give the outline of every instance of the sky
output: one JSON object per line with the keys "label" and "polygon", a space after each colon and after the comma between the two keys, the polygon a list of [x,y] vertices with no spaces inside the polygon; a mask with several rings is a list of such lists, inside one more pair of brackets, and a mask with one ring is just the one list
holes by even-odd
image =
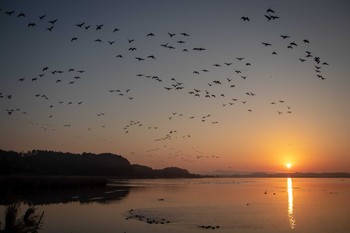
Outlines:
{"label": "sky", "polygon": [[348,28],[350,3],[346,1],[221,1],[179,1],[161,0],[147,1],[65,1],[34,1],[0,0],[0,149],[26,152],[35,149],[80,153],[85,152],[101,153],[108,152],[122,155],[131,162],[158,168],[178,166],[195,173],[228,172],[286,172],[285,163],[292,163],[292,172],[350,172],[350,81],[348,73],[350,46],[350,32]]}

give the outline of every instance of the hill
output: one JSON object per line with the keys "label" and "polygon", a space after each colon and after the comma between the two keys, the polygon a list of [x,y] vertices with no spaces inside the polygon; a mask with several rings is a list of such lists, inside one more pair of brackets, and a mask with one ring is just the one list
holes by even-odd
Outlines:
{"label": "hill", "polygon": [[12,151],[6,151],[0,150],[0,175],[52,175],[75,176],[110,176],[122,178],[190,178],[195,176],[184,169],[172,167],[157,170],[146,166],[136,164],[132,164],[125,158],[119,155],[108,153],[97,154],[87,153],[77,154],[51,151],[35,150],[25,153],[20,153]]}

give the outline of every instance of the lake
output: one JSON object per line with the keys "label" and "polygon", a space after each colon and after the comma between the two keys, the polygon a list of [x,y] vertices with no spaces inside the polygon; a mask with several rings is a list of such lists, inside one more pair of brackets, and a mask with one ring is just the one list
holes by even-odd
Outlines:
{"label": "lake", "polygon": [[[144,180],[111,180],[107,189],[101,190],[93,190],[36,193],[26,195],[24,203],[21,208],[23,213],[28,203],[34,203],[40,213],[44,210],[43,228],[40,232],[60,233],[64,232],[81,233],[97,232],[101,233],[124,232],[130,233],[151,232],[228,232],[263,232],[276,233],[287,232],[324,233],[329,232],[346,233],[350,232],[350,179],[334,178],[330,179],[322,178],[205,178],[201,179],[166,179]],[[5,205],[0,205],[0,221],[4,224],[4,217]]]}

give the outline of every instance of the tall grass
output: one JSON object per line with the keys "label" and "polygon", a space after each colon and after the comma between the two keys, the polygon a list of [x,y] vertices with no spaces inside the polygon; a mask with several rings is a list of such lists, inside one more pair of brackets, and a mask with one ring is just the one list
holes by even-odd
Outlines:
{"label": "tall grass", "polygon": [[[36,233],[41,229],[42,229],[43,224],[42,219],[43,221],[44,212],[40,213],[42,214],[37,214],[37,209],[34,207],[29,207],[22,216],[19,217],[20,209],[20,204],[21,203],[17,202],[16,203],[6,206],[5,211],[5,223],[4,228],[0,230],[0,233]],[[1,228],[3,227],[0,224]]]}

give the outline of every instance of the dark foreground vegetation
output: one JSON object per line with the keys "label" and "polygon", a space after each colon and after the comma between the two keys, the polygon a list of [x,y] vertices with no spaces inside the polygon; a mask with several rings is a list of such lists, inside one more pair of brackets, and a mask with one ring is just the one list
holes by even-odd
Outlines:
{"label": "dark foreground vegetation", "polygon": [[0,224],[0,233],[37,233],[42,227],[42,222],[44,214],[44,212],[38,213],[37,209],[34,207],[28,207],[23,216],[19,216],[20,210],[20,204],[21,203],[17,202],[10,205],[6,206],[5,213],[5,217],[4,224]]}
{"label": "dark foreground vegetation", "polygon": [[77,154],[49,151],[35,150],[25,153],[20,153],[12,151],[6,151],[0,150],[0,175],[23,175],[50,176],[54,175],[67,176],[106,176],[122,178],[191,178],[196,176],[181,168],[172,167],[161,169],[152,169],[152,168],[140,165],[132,164],[125,158],[119,155],[109,153],[97,154],[87,153]]}

